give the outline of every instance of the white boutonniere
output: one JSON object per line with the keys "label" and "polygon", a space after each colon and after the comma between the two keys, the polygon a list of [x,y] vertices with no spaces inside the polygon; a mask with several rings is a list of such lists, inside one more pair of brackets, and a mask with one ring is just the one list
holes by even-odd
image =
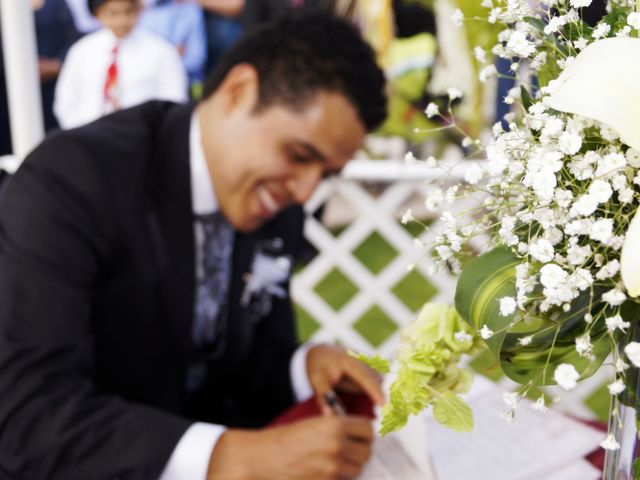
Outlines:
{"label": "white boutonniere", "polygon": [[271,255],[267,251],[259,248],[255,253],[251,268],[251,272],[246,274],[244,278],[246,283],[241,298],[240,305],[245,308],[250,307],[258,313],[261,317],[266,315],[271,311],[272,305],[272,297],[285,298],[287,294],[284,284],[290,277],[293,262],[291,257],[287,255]]}

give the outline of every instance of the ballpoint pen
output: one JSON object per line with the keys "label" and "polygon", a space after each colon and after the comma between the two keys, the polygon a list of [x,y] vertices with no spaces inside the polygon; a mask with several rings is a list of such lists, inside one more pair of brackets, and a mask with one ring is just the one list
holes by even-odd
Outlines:
{"label": "ballpoint pen", "polygon": [[324,395],[324,399],[331,409],[336,415],[342,416],[347,415],[347,410],[343,403],[337,394],[332,390],[328,390]]}

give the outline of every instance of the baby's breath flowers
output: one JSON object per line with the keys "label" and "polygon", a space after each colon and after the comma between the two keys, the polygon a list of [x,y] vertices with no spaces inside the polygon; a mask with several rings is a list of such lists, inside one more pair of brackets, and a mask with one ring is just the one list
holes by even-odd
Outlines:
{"label": "baby's breath flowers", "polygon": [[[449,335],[451,342],[483,340],[507,375],[524,386],[519,392],[505,396],[508,408],[504,418],[514,420],[518,400],[533,388],[556,384],[566,391],[574,390],[581,379],[594,373],[610,354],[616,379],[607,386],[611,395],[622,396],[632,388],[629,366],[640,367],[640,344],[631,337],[640,318],[640,215],[636,215],[640,201],[640,102],[634,100],[640,97],[640,23],[635,0],[610,0],[606,17],[593,27],[583,22],[580,9],[590,4],[591,0],[482,0],[490,22],[504,25],[490,54],[508,60],[517,84],[504,98],[513,110],[491,128],[492,140],[482,151],[485,160],[468,163],[463,182],[452,187],[433,186],[424,200],[427,210],[440,213],[439,228],[428,247],[437,268],[460,274],[456,292],[456,316],[434,315],[448,332],[458,314],[475,329]],[[431,373],[419,380],[416,372],[431,372],[438,361],[437,373],[455,372],[454,363],[461,353],[441,337],[433,343],[433,322],[428,329],[414,327],[411,343],[404,342],[399,355],[399,382],[392,387],[391,403],[386,412],[386,430],[401,426],[407,417],[439,398],[433,391]],[[427,105],[425,115],[439,118],[464,135],[463,148],[482,150],[478,141],[467,137],[452,119],[451,103],[461,95],[457,89],[448,89],[449,105],[444,114],[436,104]],[[481,82],[498,74],[487,49],[474,48],[476,61],[488,64],[479,70]],[[456,11],[453,22],[462,26],[473,20]],[[460,199],[467,206],[471,197],[477,206],[461,211],[453,208]],[[615,437],[606,437],[603,448],[617,449]],[[541,412],[548,407],[541,395],[533,406]],[[402,222],[415,221],[408,211]],[[429,349],[418,338],[425,334]],[[426,305],[417,324],[424,322]]]}
{"label": "baby's breath flowers", "polygon": [[[469,251],[463,246],[479,235],[491,234],[492,241],[488,248],[505,247],[513,253],[513,293],[495,296],[496,307],[488,311],[504,319],[497,323],[486,317],[476,324],[479,336],[497,349],[496,333],[509,335],[513,326],[536,318],[546,320],[542,329],[513,337],[509,356],[517,363],[517,352],[544,352],[538,372],[530,371],[529,381],[543,385],[552,381],[567,390],[574,389],[579,379],[594,372],[611,349],[617,371],[621,374],[608,389],[613,396],[624,391],[625,372],[623,356],[634,365],[640,365],[640,343],[630,342],[623,352],[618,350],[619,340],[633,329],[627,313],[638,308],[634,298],[640,294],[640,219],[631,221],[640,203],[640,105],[630,99],[640,95],[640,67],[635,71],[640,55],[640,40],[629,37],[640,28],[640,18],[635,1],[610,0],[606,17],[592,27],[582,21],[580,9],[589,5],[591,0],[556,0],[545,2],[522,0],[482,0],[490,22],[505,25],[491,54],[509,60],[519,86],[510,91],[504,101],[516,109],[502,123],[494,125],[492,142],[486,147],[486,161],[471,164],[455,196],[482,194],[482,207],[462,217],[447,213],[455,218],[431,246],[439,268],[459,273]],[[474,48],[476,61],[487,64],[480,74],[482,82],[497,73],[485,48]],[[573,345],[573,356],[563,363],[550,361],[558,344],[568,341]],[[520,76],[520,71],[533,72],[538,84]],[[562,326],[564,321],[571,322],[571,335]],[[442,209],[442,202],[430,202],[433,207]],[[457,297],[457,304],[470,300]]]}

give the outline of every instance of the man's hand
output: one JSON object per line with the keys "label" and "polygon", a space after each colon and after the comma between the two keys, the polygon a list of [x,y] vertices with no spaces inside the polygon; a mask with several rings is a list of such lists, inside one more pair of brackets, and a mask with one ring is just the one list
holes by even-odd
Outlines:
{"label": "man's hand", "polygon": [[211,457],[207,480],[321,480],[348,479],[357,476],[370,455],[373,433],[370,421],[364,417],[346,416],[323,416],[303,420],[289,425],[254,431],[244,430],[229,430],[220,437]]}
{"label": "man's hand", "polygon": [[313,347],[307,352],[306,366],[308,378],[313,389],[319,406],[324,414],[332,414],[331,408],[326,403],[324,395],[330,390],[334,390],[356,393],[366,393],[374,404],[382,405],[384,401],[384,396],[380,386],[381,380],[378,374],[360,361],[350,356],[343,350],[335,346],[322,344]]}
{"label": "man's hand", "polygon": [[51,80],[56,78],[60,72],[61,66],[61,61],[56,58],[51,58],[39,57],[38,63],[40,82],[43,83]]}

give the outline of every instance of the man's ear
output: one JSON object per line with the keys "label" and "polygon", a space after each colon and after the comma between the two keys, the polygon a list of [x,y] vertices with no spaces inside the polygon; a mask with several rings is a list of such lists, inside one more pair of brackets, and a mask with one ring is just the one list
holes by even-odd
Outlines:
{"label": "man's ear", "polygon": [[230,113],[235,110],[240,109],[244,111],[250,112],[254,109],[258,102],[259,92],[259,82],[257,70],[252,65],[245,63],[241,63],[230,69],[218,89],[219,96],[226,111],[225,113]]}

